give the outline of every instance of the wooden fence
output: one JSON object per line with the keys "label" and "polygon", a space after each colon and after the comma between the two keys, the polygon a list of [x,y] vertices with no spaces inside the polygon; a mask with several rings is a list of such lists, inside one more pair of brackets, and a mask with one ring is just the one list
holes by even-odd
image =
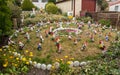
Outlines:
{"label": "wooden fence", "polygon": [[114,25],[116,27],[120,27],[120,12],[93,12],[95,13],[91,13],[92,17],[95,21],[97,21],[101,19],[109,19],[111,21],[112,25]]}

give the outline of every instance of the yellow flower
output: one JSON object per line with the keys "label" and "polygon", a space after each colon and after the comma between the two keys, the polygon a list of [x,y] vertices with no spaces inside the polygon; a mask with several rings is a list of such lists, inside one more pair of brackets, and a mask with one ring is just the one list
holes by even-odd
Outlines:
{"label": "yellow flower", "polygon": [[3,54],[3,56],[6,56],[6,54]]}
{"label": "yellow flower", "polygon": [[62,61],[63,61],[63,59],[59,59]]}
{"label": "yellow flower", "polygon": [[27,65],[29,65],[29,62],[26,62]]}
{"label": "yellow flower", "polygon": [[3,67],[7,67],[8,66],[7,62],[6,64],[3,64]]}
{"label": "yellow flower", "polygon": [[53,67],[52,65],[52,69],[55,69],[54,65]]}
{"label": "yellow flower", "polygon": [[28,50],[24,51],[27,53],[28,53]]}
{"label": "yellow flower", "polygon": [[31,56],[32,58],[33,54],[31,51],[29,56]]}
{"label": "yellow flower", "polygon": [[13,65],[16,67],[19,65],[15,64]]}
{"label": "yellow flower", "polygon": [[31,60],[31,58],[28,59]]}
{"label": "yellow flower", "polygon": [[16,60],[19,60],[19,58],[16,58]]}
{"label": "yellow flower", "polygon": [[66,58],[68,58],[68,56],[63,56]]}
{"label": "yellow flower", "polygon": [[71,62],[69,61],[67,61],[67,64],[71,64]]}
{"label": "yellow flower", "polygon": [[8,57],[11,59],[14,57],[12,56]]}
{"label": "yellow flower", "polygon": [[74,60],[74,58],[69,58],[72,60]]}
{"label": "yellow flower", "polygon": [[0,49],[1,52],[3,50],[1,49]]}
{"label": "yellow flower", "polygon": [[24,57],[23,56],[22,61],[26,61],[26,58]]}

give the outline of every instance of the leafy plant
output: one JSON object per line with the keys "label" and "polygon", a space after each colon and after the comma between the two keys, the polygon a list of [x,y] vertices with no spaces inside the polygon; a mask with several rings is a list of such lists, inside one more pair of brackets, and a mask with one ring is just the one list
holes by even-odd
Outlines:
{"label": "leafy plant", "polygon": [[36,7],[33,5],[33,3],[29,0],[24,0],[21,7],[22,7],[22,10],[27,11],[33,10],[31,9]]}
{"label": "leafy plant", "polygon": [[58,10],[57,6],[53,3],[49,2],[51,3],[47,3],[45,7],[46,12],[49,13],[55,14],[59,11]]}
{"label": "leafy plant", "polygon": [[111,21],[109,20],[108,20],[103,19],[99,20],[99,23],[103,25],[107,25],[105,26],[110,27],[111,23]]}

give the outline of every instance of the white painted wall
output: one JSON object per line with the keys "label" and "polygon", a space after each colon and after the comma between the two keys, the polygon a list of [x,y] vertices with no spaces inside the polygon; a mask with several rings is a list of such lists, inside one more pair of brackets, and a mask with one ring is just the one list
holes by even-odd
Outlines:
{"label": "white painted wall", "polygon": [[[61,9],[63,13],[69,12],[73,11],[71,9],[72,4],[71,6],[71,0],[69,1],[67,1],[56,4],[57,7]],[[80,15],[81,8],[82,0],[76,0],[75,5],[75,16],[78,15]],[[73,9],[74,9],[74,8],[73,7]]]}
{"label": "white painted wall", "polygon": [[57,7],[61,9],[63,13],[69,12],[73,11],[71,9],[71,1],[68,1],[64,2],[56,4]]}
{"label": "white painted wall", "polygon": [[80,13],[80,12],[82,8],[82,0],[76,0],[75,5],[76,3],[75,8],[75,16],[78,15],[79,17]]}
{"label": "white painted wall", "polygon": [[117,5],[113,5],[109,7],[109,11],[115,11],[115,6],[118,6],[118,10],[116,11],[120,12],[120,4],[115,4]]}

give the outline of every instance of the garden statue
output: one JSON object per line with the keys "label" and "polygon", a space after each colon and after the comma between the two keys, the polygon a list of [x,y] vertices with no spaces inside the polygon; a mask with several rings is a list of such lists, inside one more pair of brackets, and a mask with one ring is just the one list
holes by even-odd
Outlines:
{"label": "garden statue", "polygon": [[39,43],[37,49],[37,50],[41,50],[42,49],[41,44],[42,43]]}

